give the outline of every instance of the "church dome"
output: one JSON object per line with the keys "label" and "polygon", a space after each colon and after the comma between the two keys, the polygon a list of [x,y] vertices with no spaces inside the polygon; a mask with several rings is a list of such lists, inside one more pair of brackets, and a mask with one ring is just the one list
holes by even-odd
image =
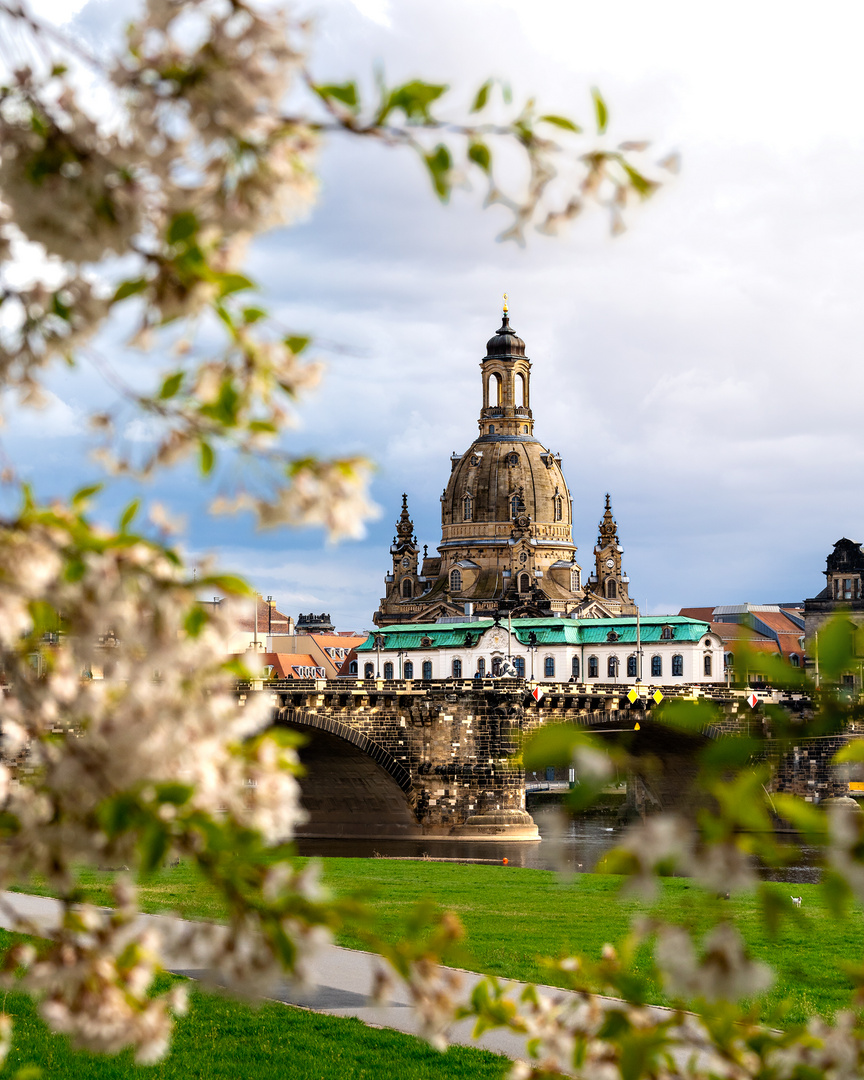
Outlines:
{"label": "church dome", "polygon": [[502,324],[496,333],[487,343],[487,358],[502,356],[525,357],[525,343],[510,327],[508,314],[504,312]]}

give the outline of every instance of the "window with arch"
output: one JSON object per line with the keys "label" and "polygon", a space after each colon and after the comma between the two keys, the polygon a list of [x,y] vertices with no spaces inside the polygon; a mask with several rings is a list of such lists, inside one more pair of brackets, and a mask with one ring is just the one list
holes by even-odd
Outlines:
{"label": "window with arch", "polygon": [[616,642],[619,640],[619,636],[617,632],[611,629],[607,634],[606,642]]}
{"label": "window with arch", "polygon": [[519,578],[519,592],[526,592],[530,591],[530,579],[528,573],[522,573]]}
{"label": "window with arch", "polygon": [[422,680],[428,681],[432,679],[432,664],[431,660],[425,660],[422,664]]}
{"label": "window with arch", "polygon": [[527,435],[528,433],[528,425],[523,425],[522,428],[522,433]]}
{"label": "window with arch", "polygon": [[577,679],[580,677],[580,661],[578,656],[573,656],[571,664],[571,672],[572,678]]}
{"label": "window with arch", "polygon": [[734,653],[730,652],[724,653],[724,664],[726,668],[731,669],[734,665]]}
{"label": "window with arch", "polygon": [[485,675],[485,660],[483,657],[479,657],[477,664],[477,671],[481,677]]}
{"label": "window with arch", "polygon": [[609,579],[606,583],[606,598],[616,598],[617,594],[617,583],[613,580]]}
{"label": "window with arch", "polygon": [[561,521],[563,517],[563,501],[560,496],[556,496],[553,501],[554,503],[554,520],[557,522]]}
{"label": "window with arch", "polygon": [[495,434],[495,425],[491,424],[489,426],[488,433],[491,435]]}
{"label": "window with arch", "polygon": [[527,382],[525,374],[520,373],[517,378],[517,384],[516,382],[518,400],[516,401],[516,405],[519,406],[526,407],[528,403],[527,400]]}
{"label": "window with arch", "polygon": [[520,500],[518,495],[513,495],[510,500],[510,516],[514,519],[518,516],[520,508]]}
{"label": "window with arch", "polygon": [[598,657],[591,655],[588,659],[588,677],[594,679],[599,678],[599,666]]}
{"label": "window with arch", "polygon": [[451,592],[460,592],[462,589],[462,577],[460,569],[452,569],[450,575],[450,588]]}
{"label": "window with arch", "polygon": [[636,655],[630,655],[627,659],[627,676],[631,678],[636,678],[638,675],[638,664]]}
{"label": "window with arch", "polygon": [[544,678],[554,678],[555,674],[555,659],[551,656],[544,657]]}
{"label": "window with arch", "polygon": [[651,676],[655,678],[662,677],[663,672],[662,657],[658,655],[654,655],[651,659]]}
{"label": "window with arch", "polygon": [[490,378],[489,391],[490,405],[498,406],[502,406],[502,380],[501,375],[497,373],[493,373]]}
{"label": "window with arch", "polygon": [[612,678],[617,678],[619,669],[619,662],[617,656],[609,656],[607,662],[607,677]]}
{"label": "window with arch", "polygon": [[403,672],[403,676],[405,680],[409,680],[413,679],[414,670],[414,666],[412,661],[408,660],[404,662]]}
{"label": "window with arch", "polygon": [[579,569],[573,569],[570,573],[571,582],[570,585],[571,591],[578,591],[581,586],[581,577]]}
{"label": "window with arch", "polygon": [[672,677],[682,677],[684,673],[684,666],[683,655],[679,654],[674,654],[672,658]]}
{"label": "window with arch", "polygon": [[671,640],[674,636],[674,632],[671,626],[666,625],[662,628],[661,633],[661,640]]}
{"label": "window with arch", "polygon": [[374,665],[371,663],[366,663],[364,666],[364,679],[370,679],[374,678]]}
{"label": "window with arch", "polygon": [[451,667],[452,677],[458,679],[462,679],[462,662],[460,658],[454,658]]}
{"label": "window with arch", "polygon": [[524,679],[525,677],[525,661],[524,657],[518,656],[512,658],[517,677]]}
{"label": "window with arch", "polygon": [[473,521],[473,500],[470,493],[463,498],[463,520],[468,521]]}
{"label": "window with arch", "polygon": [[394,676],[394,666],[392,662],[388,661],[384,663],[384,680],[393,680]]}
{"label": "window with arch", "polygon": [[800,659],[798,655],[794,653],[790,655],[790,660],[791,664],[795,667],[800,667]]}
{"label": "window with arch", "polygon": [[402,598],[412,598],[413,592],[411,580],[407,578],[402,580]]}
{"label": "window with arch", "polygon": [[709,655],[704,655],[703,666],[704,675],[710,677],[712,674],[712,657]]}
{"label": "window with arch", "polygon": [[352,660],[349,664],[349,674],[357,676],[358,672],[358,660]]}

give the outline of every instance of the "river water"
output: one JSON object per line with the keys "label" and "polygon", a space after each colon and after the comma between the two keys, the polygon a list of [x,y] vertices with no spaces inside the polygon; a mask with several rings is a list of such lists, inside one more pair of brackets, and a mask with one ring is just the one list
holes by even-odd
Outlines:
{"label": "river water", "polygon": [[[605,852],[620,841],[627,828],[604,818],[579,819],[563,822],[555,811],[535,808],[531,812],[542,838],[539,842],[475,842],[439,840],[338,840],[300,839],[296,843],[300,855],[351,857],[429,857],[433,859],[461,859],[500,863],[506,858],[510,865],[534,869],[591,872]],[[819,881],[820,849],[802,846],[796,865],[779,870],[763,870],[760,876],[766,879],[794,883]]]}

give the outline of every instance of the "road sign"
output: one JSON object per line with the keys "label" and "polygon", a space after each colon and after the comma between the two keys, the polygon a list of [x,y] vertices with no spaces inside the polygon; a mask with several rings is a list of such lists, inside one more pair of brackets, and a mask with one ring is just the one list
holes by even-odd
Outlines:
{"label": "road sign", "polygon": [[654,692],[652,696],[655,703],[659,705],[664,698],[664,696],[659,689]]}
{"label": "road sign", "polygon": [[627,696],[627,697],[631,704],[635,703],[639,696],[635,688],[631,688]]}
{"label": "road sign", "polygon": [[544,695],[540,687],[536,687],[531,693],[531,695],[535,700],[538,703]]}
{"label": "road sign", "polygon": [[757,705],[759,700],[755,693],[751,693],[746,699],[747,702],[750,706],[752,710]]}

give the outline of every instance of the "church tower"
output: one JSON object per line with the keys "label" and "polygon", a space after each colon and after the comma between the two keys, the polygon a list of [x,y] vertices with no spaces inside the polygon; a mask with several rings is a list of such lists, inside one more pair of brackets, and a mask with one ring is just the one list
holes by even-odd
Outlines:
{"label": "church tower", "polygon": [[619,541],[617,524],[612,513],[609,493],[606,493],[605,511],[599,526],[599,533],[597,543],[594,549],[595,561],[595,569],[588,581],[588,589],[607,606],[620,615],[635,614],[636,608],[628,596],[629,577],[623,572],[621,558],[624,550]]}

